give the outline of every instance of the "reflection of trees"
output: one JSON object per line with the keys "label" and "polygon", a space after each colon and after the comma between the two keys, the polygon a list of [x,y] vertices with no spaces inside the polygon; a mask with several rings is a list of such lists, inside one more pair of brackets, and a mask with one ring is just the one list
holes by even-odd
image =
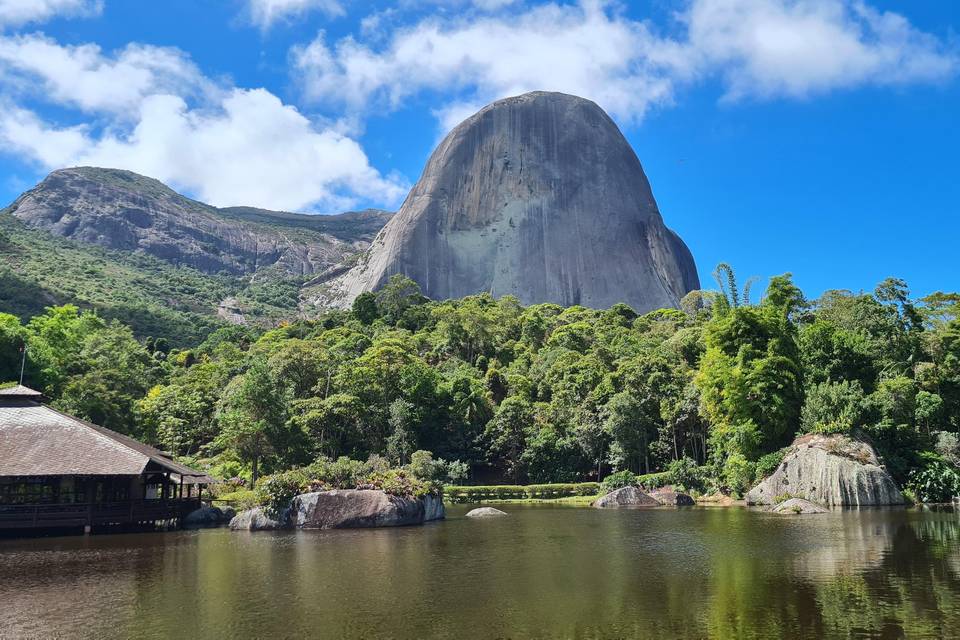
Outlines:
{"label": "reflection of trees", "polygon": [[226,530],[15,543],[0,552],[0,608],[6,616],[0,634],[51,637],[78,628],[96,629],[97,637],[319,637],[461,637],[695,638],[952,637],[960,627],[960,518],[956,515],[883,510],[835,513],[822,516],[781,517],[739,509],[641,510],[603,511],[514,506],[511,517],[478,523],[459,518],[422,527],[328,532],[232,533]]}
{"label": "reflection of trees", "polygon": [[960,521],[954,519],[920,520],[901,524],[893,535],[891,547],[878,564],[867,567],[857,573],[844,573],[817,587],[817,597],[826,630],[839,636],[848,637],[868,635],[874,637],[949,637],[960,627],[960,546]]}

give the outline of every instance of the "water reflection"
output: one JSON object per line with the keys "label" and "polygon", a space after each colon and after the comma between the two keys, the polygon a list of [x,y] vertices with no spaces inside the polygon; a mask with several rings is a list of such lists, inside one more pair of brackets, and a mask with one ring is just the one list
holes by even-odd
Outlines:
{"label": "water reflection", "polygon": [[665,638],[944,637],[960,625],[960,516],[950,511],[880,510],[834,513],[822,516],[782,517],[741,509],[606,511],[545,506],[510,507],[511,518],[470,522],[456,506],[448,521],[419,528],[359,531],[243,534],[224,530],[11,541],[0,541],[0,602],[7,635],[14,637],[178,638],[189,637],[364,637],[553,638],[661,637]]}

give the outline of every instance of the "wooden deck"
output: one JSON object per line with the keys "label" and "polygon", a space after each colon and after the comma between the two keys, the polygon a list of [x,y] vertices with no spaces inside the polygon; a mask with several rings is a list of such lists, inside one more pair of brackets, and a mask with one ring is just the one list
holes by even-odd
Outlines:
{"label": "wooden deck", "polygon": [[158,522],[171,521],[182,522],[182,518],[200,506],[200,498],[186,498],[162,500],[144,500],[91,504],[64,504],[0,505],[0,530],[15,529],[121,525],[141,524],[145,525]]}

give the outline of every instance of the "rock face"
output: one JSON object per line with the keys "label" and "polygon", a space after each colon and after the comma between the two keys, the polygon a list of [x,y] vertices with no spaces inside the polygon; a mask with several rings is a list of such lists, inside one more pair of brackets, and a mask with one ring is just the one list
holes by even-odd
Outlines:
{"label": "rock face", "polygon": [[602,497],[596,500],[592,505],[596,508],[642,507],[657,506],[661,506],[660,502],[649,495],[643,492],[639,488],[632,486],[628,486],[617,489]]}
{"label": "rock face", "polygon": [[490,507],[481,507],[470,511],[464,516],[470,518],[492,518],[508,516],[508,514],[498,509]]}
{"label": "rock face", "polygon": [[56,170],[34,188],[21,195],[7,210],[28,225],[74,240],[120,250],[145,252],[166,261],[190,266],[208,273],[248,274],[272,266],[291,275],[309,275],[336,268],[355,258],[389,219],[390,213],[377,210],[353,212],[332,216],[315,216],[269,211],[244,207],[218,208],[186,198],[158,181],[128,171],[87,167]]}
{"label": "rock face", "polygon": [[390,495],[378,490],[333,490],[303,494],[293,499],[289,520],[292,526],[303,529],[322,529],[399,526],[419,524],[445,518],[445,510],[441,497],[427,496],[418,499]]}
{"label": "rock face", "polygon": [[514,295],[524,304],[548,302],[604,309],[622,301],[640,312],[677,305],[683,294],[700,287],[693,258],[681,239],[665,226],[638,158],[613,121],[593,102],[566,94],[537,92],[494,102],[456,127],[433,153],[421,177],[398,212],[377,237],[355,268],[329,284],[324,302],[346,307],[359,293],[379,288],[393,274],[404,274],[419,283],[424,294],[435,300],[488,292],[495,296]]}
{"label": "rock face", "polygon": [[233,516],[225,520],[225,514],[220,508],[212,506],[203,506],[188,514],[183,521],[184,526],[191,527],[216,526],[225,521],[229,521]]}
{"label": "rock face", "polygon": [[828,513],[827,509],[811,501],[800,498],[790,498],[770,508],[769,512],[788,515],[811,514],[815,514]]}
{"label": "rock face", "polygon": [[697,502],[688,494],[677,492],[669,488],[664,488],[651,491],[648,495],[662,505],[669,506],[694,506]]}
{"label": "rock face", "polygon": [[263,507],[257,507],[242,512],[234,517],[229,524],[230,529],[236,531],[253,531],[274,530],[283,529],[288,527],[288,520],[285,514],[278,519],[272,518]]}
{"label": "rock face", "polygon": [[777,496],[788,495],[805,499],[825,506],[862,506],[903,504],[905,500],[891,477],[882,466],[874,449],[867,443],[844,436],[811,434],[797,438],[775,472],[746,494],[747,504],[774,504]]}

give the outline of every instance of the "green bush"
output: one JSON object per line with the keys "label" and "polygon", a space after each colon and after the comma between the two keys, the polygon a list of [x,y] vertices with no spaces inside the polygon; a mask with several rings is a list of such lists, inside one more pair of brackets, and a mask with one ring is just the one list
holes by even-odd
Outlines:
{"label": "green bush", "polygon": [[375,472],[363,483],[358,487],[365,489],[379,489],[391,495],[421,497],[430,494],[436,495],[442,493],[442,485],[433,481],[423,480],[414,476],[404,469],[391,469],[384,471]]}
{"label": "green bush", "polygon": [[672,484],[674,481],[670,472],[666,471],[667,472],[662,472],[638,475],[637,478],[637,484],[644,489],[651,490],[663,487]]}
{"label": "green bush", "polygon": [[705,488],[705,475],[698,466],[696,461],[688,457],[684,457],[680,459],[672,461],[668,466],[667,474],[669,474],[670,482],[678,488],[687,491],[697,491],[702,492]]}
{"label": "green bush", "polygon": [[778,451],[762,456],[757,460],[754,481],[758,483],[772,474],[781,463],[789,448],[785,448]]}
{"label": "green bush", "polygon": [[506,500],[539,499],[544,500],[580,496],[591,496],[599,494],[601,490],[601,484],[593,482],[585,483],[566,483],[522,485],[462,486],[448,486],[444,488],[444,495],[447,500],[454,503],[473,503],[494,500]]}
{"label": "green bush", "polygon": [[749,490],[756,475],[756,467],[755,463],[748,461],[741,453],[735,453],[730,455],[724,463],[722,471],[722,479],[726,486],[733,493],[738,496],[741,496]]}
{"label": "green bush", "polygon": [[637,486],[637,475],[628,470],[623,470],[618,472],[610,474],[604,478],[602,483],[604,491],[608,493],[617,489],[629,486]]}
{"label": "green bush", "polygon": [[235,491],[221,494],[213,498],[213,502],[234,507],[238,511],[242,511],[247,510],[259,505],[259,495],[256,491],[248,489],[240,489]]}
{"label": "green bush", "polygon": [[907,488],[920,502],[931,503],[950,502],[954,497],[960,496],[960,474],[957,469],[941,459],[929,459],[923,468],[912,471],[907,484]]}
{"label": "green bush", "polygon": [[264,505],[271,513],[276,515],[281,513],[287,508],[294,497],[308,490],[310,485],[310,477],[304,469],[294,469],[266,477],[259,481],[256,490],[259,504]]}

